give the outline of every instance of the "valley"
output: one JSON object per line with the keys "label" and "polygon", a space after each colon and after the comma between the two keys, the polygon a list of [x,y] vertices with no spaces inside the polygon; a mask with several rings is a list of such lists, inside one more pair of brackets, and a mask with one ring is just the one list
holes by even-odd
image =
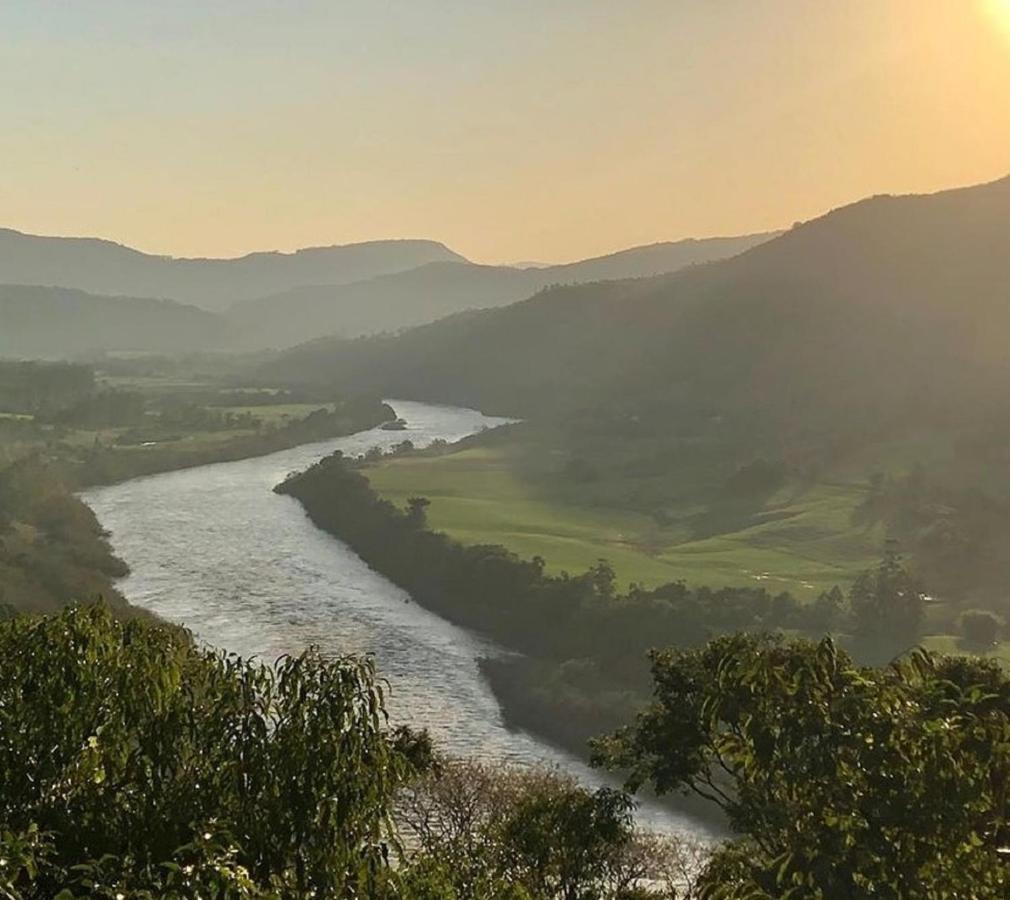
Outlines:
{"label": "valley", "polygon": [[522,464],[522,448],[468,446],[436,455],[406,456],[372,463],[367,470],[368,479],[379,494],[402,507],[412,495],[429,498],[428,519],[433,527],[466,544],[499,544],[525,558],[543,556],[548,572],[583,572],[602,558],[613,564],[621,587],[636,583],[649,588],[680,579],[692,585],[763,586],[809,600],[837,585],[846,585],[876,560],[885,539],[879,527],[853,525],[853,515],[867,495],[865,481],[784,485],[759,501],[723,502],[714,511],[700,496],[686,497],[681,505],[671,502],[660,517],[615,502],[618,486],[610,485],[609,498],[593,496],[605,490],[598,482],[587,486],[558,465],[554,472],[531,477]]}

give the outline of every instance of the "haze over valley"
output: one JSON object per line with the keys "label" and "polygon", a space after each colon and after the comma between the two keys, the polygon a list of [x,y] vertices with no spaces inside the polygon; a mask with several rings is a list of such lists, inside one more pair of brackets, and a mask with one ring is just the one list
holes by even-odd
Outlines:
{"label": "haze over valley", "polygon": [[1010,896],[1010,0],[684,2],[278,3],[269,0],[49,3],[0,4],[0,370],[0,897],[10,900],[310,900],[946,900]]}
{"label": "haze over valley", "polygon": [[[259,253],[233,260],[175,259],[146,255],[106,241],[75,238],[45,238],[0,230],[0,314],[11,349],[62,355],[109,351],[174,351],[282,348],[331,333],[348,337],[401,329],[465,310],[506,305],[554,284],[646,277],[734,255],[774,235],[766,235],[659,243],[570,264],[529,269],[472,264],[439,243],[428,241],[378,241],[357,245],[308,249],[289,254]],[[59,322],[78,317],[85,328],[71,337],[58,333]],[[38,343],[36,330],[51,320],[55,324],[47,342]],[[128,295],[139,301],[132,308],[122,305]],[[24,303],[30,302],[36,314],[31,317]],[[193,306],[212,314],[200,317]],[[146,321],[134,315],[143,309]]]}

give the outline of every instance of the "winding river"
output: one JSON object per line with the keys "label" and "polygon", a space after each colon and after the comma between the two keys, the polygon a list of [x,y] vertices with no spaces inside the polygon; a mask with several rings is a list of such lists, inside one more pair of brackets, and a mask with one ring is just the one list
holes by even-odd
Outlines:
{"label": "winding river", "polygon": [[[574,757],[527,734],[506,729],[496,700],[479,673],[477,658],[497,652],[495,646],[419,607],[405,593],[369,567],[340,542],[313,526],[295,499],[273,493],[272,488],[292,472],[302,470],[337,449],[354,456],[376,446],[387,448],[408,438],[420,447],[438,438],[453,441],[507,420],[486,417],[472,410],[392,400],[396,413],[409,423],[406,431],[375,430],[282,451],[268,456],[162,474],[88,491],[82,495],[110,534],[114,549],[132,570],[119,586],[130,602],[188,627],[206,643],[244,655],[272,659],[314,644],[333,654],[375,654],[381,674],[390,682],[390,717],[429,729],[439,745],[453,754],[559,766],[593,785],[601,778]],[[641,824],[661,830],[711,837],[704,825],[661,806],[646,803],[638,810]]]}

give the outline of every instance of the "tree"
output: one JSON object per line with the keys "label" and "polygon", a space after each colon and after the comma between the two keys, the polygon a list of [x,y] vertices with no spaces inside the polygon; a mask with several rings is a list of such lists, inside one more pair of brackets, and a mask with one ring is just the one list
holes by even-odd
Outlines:
{"label": "tree", "polygon": [[0,624],[0,857],[21,862],[0,868],[0,883],[11,897],[131,896],[305,897],[375,896],[396,840],[390,816],[393,794],[412,774],[403,734],[386,730],[381,691],[371,660],[325,659],[313,650],[269,666],[201,649],[181,630],[144,621],[117,622],[103,607],[73,608],[50,618],[19,617]]}
{"label": "tree", "polygon": [[653,654],[655,702],[634,724],[595,745],[596,763],[626,770],[631,790],[650,782],[658,792],[692,791],[720,805],[741,837],[720,851],[704,872],[702,895],[714,898],[928,898],[1008,896],[1010,871],[999,856],[1008,839],[1007,804],[1010,781],[1010,682],[994,663],[968,658],[935,658],[920,650],[882,670],[859,668],[829,640],[786,643],[770,637],[739,635],[717,639],[704,648],[685,652],[664,651]]}
{"label": "tree", "polygon": [[877,569],[862,573],[853,584],[849,594],[854,632],[874,661],[882,661],[915,645],[920,635],[925,615],[925,597],[918,584],[905,567],[895,547],[890,545]]}
{"label": "tree", "polygon": [[408,524],[412,529],[420,531],[426,528],[427,524],[427,509],[430,505],[430,500],[423,497],[410,497],[407,502],[406,519]]}
{"label": "tree", "polygon": [[988,610],[971,609],[962,613],[960,617],[960,627],[965,643],[973,649],[990,649],[999,639],[1005,626],[1001,617]]}
{"label": "tree", "polygon": [[481,900],[524,897],[565,900],[630,897],[638,881],[647,876],[662,883],[681,880],[690,860],[689,849],[678,843],[661,841],[636,831],[631,821],[632,799],[611,789],[587,790],[571,777],[549,769],[519,769],[476,761],[443,759],[399,796],[396,815],[405,833],[405,843],[418,849],[406,868],[412,884],[416,873],[423,873],[423,885],[439,879],[452,888],[445,896]]}

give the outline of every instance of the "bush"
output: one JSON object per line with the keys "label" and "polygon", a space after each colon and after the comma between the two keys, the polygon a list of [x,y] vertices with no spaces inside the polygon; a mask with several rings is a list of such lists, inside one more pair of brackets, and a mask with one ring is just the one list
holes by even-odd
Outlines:
{"label": "bush", "polygon": [[423,875],[422,884],[441,883],[445,896],[481,900],[508,898],[630,898],[639,896],[645,882],[656,888],[648,897],[692,896],[687,888],[702,867],[704,849],[672,839],[663,839],[637,831],[632,822],[633,803],[625,793],[604,788],[593,791],[579,785],[573,778],[551,769],[519,769],[475,761],[442,760],[398,798],[396,814],[408,845],[412,847],[408,881]]}
{"label": "bush", "polygon": [[199,648],[182,630],[141,621],[117,622],[104,607],[86,607],[43,619],[20,617],[0,623],[0,893],[17,899],[92,896],[167,897],[310,897],[376,896],[395,837],[389,815],[393,794],[412,771],[395,735],[388,730],[371,660],[323,659],[315,650],[267,666]]}
{"label": "bush", "polygon": [[993,646],[1000,638],[1005,624],[1002,618],[991,611],[976,609],[971,609],[962,613],[959,620],[961,632],[966,644],[973,648],[981,649]]}

